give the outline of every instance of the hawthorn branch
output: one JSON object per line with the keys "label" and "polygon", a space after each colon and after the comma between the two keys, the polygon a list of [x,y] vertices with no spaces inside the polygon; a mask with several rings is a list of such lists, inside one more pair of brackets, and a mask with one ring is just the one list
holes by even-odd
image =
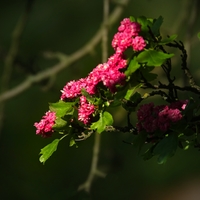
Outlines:
{"label": "hawthorn branch", "polygon": [[[24,81],[17,86],[7,91],[2,93],[0,96],[0,102],[2,102],[12,98],[18,95],[26,90],[32,86],[32,85],[52,76],[57,74],[64,69],[79,59],[91,52],[94,48],[100,41],[102,37],[103,26],[102,24],[100,28],[96,33],[85,45],[75,52],[68,56],[64,56],[63,54],[63,59],[57,64],[48,69],[45,70],[35,75],[28,76]],[[124,9],[124,6],[128,4],[129,0],[120,0],[123,5],[123,7],[121,4],[116,7],[110,15],[108,19],[108,25],[110,26],[112,25],[118,20]],[[58,53],[55,54],[55,56],[52,52],[51,55],[52,57],[56,58]]]}
{"label": "hawthorn branch", "polygon": [[[98,170],[98,163],[100,147],[101,136],[100,134],[96,132],[95,134],[95,138],[94,142],[92,159],[90,171],[88,177],[85,182],[81,185],[79,186],[78,190],[85,190],[86,192],[90,192],[90,189],[95,176],[105,177],[106,175],[106,174]],[[105,63],[108,57],[108,30],[109,4],[109,0],[104,0],[103,17],[103,21],[104,27],[102,33],[102,62]]]}
{"label": "hawthorn branch", "polygon": [[191,88],[196,88],[194,89],[198,91],[199,92],[200,92],[200,88],[196,83],[188,67],[187,60],[187,56],[188,56],[185,48],[182,42],[179,42],[179,43],[175,41],[173,42],[175,43],[171,43],[167,44],[168,46],[178,48],[180,49],[182,53],[181,57],[182,61],[182,69],[184,73],[188,79],[189,85],[190,83]]}

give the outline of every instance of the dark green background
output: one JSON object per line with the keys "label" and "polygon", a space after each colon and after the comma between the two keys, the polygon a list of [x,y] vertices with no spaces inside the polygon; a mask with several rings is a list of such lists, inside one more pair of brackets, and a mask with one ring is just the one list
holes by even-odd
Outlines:
{"label": "dark green background", "polygon": [[[89,172],[93,143],[93,136],[80,144],[78,149],[68,147],[68,140],[63,140],[60,144],[56,153],[43,165],[38,161],[40,149],[53,140],[45,139],[35,135],[35,129],[33,123],[40,120],[41,116],[48,110],[48,102],[56,102],[60,96],[60,91],[67,81],[85,77],[89,71],[101,62],[101,48],[99,44],[90,55],[86,56],[58,74],[52,87],[47,91],[42,90],[44,83],[36,84],[21,94],[7,101],[6,106],[4,124],[0,140],[0,199],[50,200],[81,199],[93,199],[97,200],[108,199],[120,200],[125,199],[147,200],[164,199],[166,191],[176,187],[182,182],[199,177],[200,173],[200,154],[195,148],[184,152],[180,150],[164,165],[158,165],[155,157],[149,161],[144,161],[138,156],[135,148],[122,142],[123,140],[128,139],[128,135],[116,133],[103,133],[100,153],[99,168],[108,174],[105,179],[99,178],[95,179],[90,195],[75,192],[79,185],[85,181]],[[24,63],[25,67],[18,65],[14,66],[12,80],[9,87],[13,87],[25,79],[28,73],[27,69],[32,66],[37,71],[52,67],[57,61],[43,59],[42,52],[49,50],[70,54],[82,47],[95,33],[102,21],[103,0],[35,0],[28,22],[23,34],[18,58]],[[193,11],[189,7],[186,13],[181,7],[185,1],[179,0],[141,0],[131,0],[122,17],[137,16],[145,15],[150,18],[156,18],[161,15],[165,18],[162,30],[163,35],[178,33],[181,40],[185,40],[188,30],[189,18]],[[11,40],[11,34],[19,17],[24,9],[26,1],[0,1],[0,71],[1,75],[4,64],[4,58],[9,48]],[[198,15],[193,27],[192,33],[196,40],[192,43],[190,67],[198,80],[199,68],[199,59],[200,43],[196,36],[199,30],[200,18]],[[110,28],[109,37],[109,43],[117,30],[119,22]],[[118,124],[123,122],[123,114],[121,111],[115,114]],[[184,23],[177,29],[178,23],[177,19],[182,13],[185,18]],[[114,8],[115,4],[111,2],[110,11]],[[112,54],[112,48],[108,51]]]}

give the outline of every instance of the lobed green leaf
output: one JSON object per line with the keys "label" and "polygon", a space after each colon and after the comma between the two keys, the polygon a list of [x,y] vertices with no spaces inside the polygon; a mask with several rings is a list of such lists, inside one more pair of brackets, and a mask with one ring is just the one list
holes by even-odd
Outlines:
{"label": "lobed green leaf", "polygon": [[[133,87],[130,89],[128,89],[126,94],[124,98],[127,100],[131,100],[131,97],[135,94],[140,94],[136,92],[137,89],[142,87],[143,85],[144,84],[140,83],[139,84],[134,87]],[[141,95],[140,96],[141,98]]]}
{"label": "lobed green leaf", "polygon": [[177,35],[175,34],[165,39],[161,40],[158,44],[160,45],[164,45],[174,41],[177,37]]}
{"label": "lobed green leaf", "polygon": [[161,16],[159,16],[159,18],[154,20],[153,23],[152,27],[151,28],[152,33],[156,36],[156,37],[160,35],[160,28],[163,22],[163,17]]}
{"label": "lobed green leaf", "polygon": [[54,141],[43,148],[41,149],[40,154],[42,154],[39,159],[40,162],[44,164],[49,158],[57,149],[58,144],[60,140],[59,139],[55,139]]}
{"label": "lobed green leaf", "polygon": [[162,65],[166,60],[167,59],[171,58],[174,54],[169,54],[161,52],[162,51],[153,50],[149,49],[151,50],[146,50],[140,53],[137,57],[137,61],[140,63],[144,63],[148,66],[153,66],[157,67]]}
{"label": "lobed green leaf", "polygon": [[140,68],[140,65],[137,61],[135,55],[134,57],[130,62],[128,66],[126,72],[125,70],[125,75],[128,77],[129,76],[133,73],[139,68]]}
{"label": "lobed green leaf", "polygon": [[93,123],[92,124],[90,128],[94,130],[97,130],[98,133],[101,133],[105,130],[106,126],[114,124],[113,123],[113,118],[111,114],[109,112],[105,111],[106,112],[100,113],[100,117],[98,121]]}
{"label": "lobed green leaf", "polygon": [[178,135],[174,133],[172,133],[170,134],[165,137],[159,142],[158,143],[153,150],[154,155],[158,155],[158,159],[157,160],[158,164],[164,164],[167,160],[169,157],[173,156],[177,148],[178,144]]}
{"label": "lobed green leaf", "polygon": [[74,106],[74,102],[65,102],[61,100],[59,102],[53,103],[49,103],[49,107],[50,111],[51,111],[55,112],[57,117],[62,117],[66,115],[73,115],[74,111],[73,104]]}
{"label": "lobed green leaf", "polygon": [[200,40],[200,31],[197,35],[197,36]]}
{"label": "lobed green leaf", "polygon": [[55,123],[53,127],[54,130],[61,130],[67,125],[67,121],[66,121],[63,119],[59,117],[57,117],[55,121]]}

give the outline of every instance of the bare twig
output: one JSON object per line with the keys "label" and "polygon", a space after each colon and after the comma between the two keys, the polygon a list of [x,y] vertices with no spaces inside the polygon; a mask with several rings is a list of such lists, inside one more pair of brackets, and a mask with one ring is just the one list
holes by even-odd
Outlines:
{"label": "bare twig", "polygon": [[[187,52],[187,64],[188,68],[190,68],[191,56],[191,52],[192,44],[191,39],[193,36],[193,30],[195,22],[197,17],[198,5],[198,0],[191,1],[187,0],[189,1],[191,5],[190,7],[191,7],[189,11],[190,11],[189,20],[188,22],[186,35],[184,45]],[[184,79],[184,84],[186,84],[187,79]]]}
{"label": "bare twig", "polygon": [[[78,190],[85,190],[86,192],[90,192],[90,189],[93,181],[96,176],[104,177],[107,175],[102,172],[98,170],[98,162],[100,147],[101,136],[100,134],[96,132],[95,135],[95,139],[94,143],[92,159],[90,171],[88,176],[86,180],[83,184],[79,186]],[[108,57],[108,35],[108,26],[109,8],[109,0],[104,0],[103,17],[103,23],[104,25],[102,33],[102,62],[106,62],[106,61]]]}
{"label": "bare twig", "polygon": [[91,168],[88,176],[85,182],[79,186],[78,190],[80,191],[81,190],[85,190],[86,192],[90,192],[91,186],[93,181],[95,177],[96,176],[105,177],[105,174],[97,169],[98,158],[100,143],[100,134],[96,133],[95,138],[93,150],[93,154],[92,159]]}
{"label": "bare twig", "polygon": [[[48,69],[41,72],[36,75],[30,76],[23,82],[17,86],[5,92],[0,95],[0,102],[10,99],[13,97],[18,95],[28,89],[32,84],[37,83],[60,72],[60,71],[64,69],[82,57],[91,52],[91,51],[98,43],[101,39],[102,38],[102,34],[103,26],[101,26],[101,27],[96,33],[93,37],[93,38],[88,41],[87,44],[78,50],[61,61],[57,64]],[[110,26],[116,22],[122,13],[124,8],[124,7],[120,5],[118,6],[117,6],[109,17],[108,22],[109,26]],[[128,1],[130,0],[122,0],[123,5],[127,5]]]}
{"label": "bare twig", "polygon": [[[9,83],[11,78],[13,65],[15,60],[18,53],[19,48],[20,44],[20,40],[25,27],[27,23],[28,17],[33,4],[33,0],[28,0],[26,6],[24,13],[22,14],[17,23],[13,31],[12,36],[11,45],[7,55],[5,58],[5,61],[3,73],[1,81],[1,93],[6,93],[9,87]],[[5,103],[4,102],[0,102],[0,131],[2,127]]]}

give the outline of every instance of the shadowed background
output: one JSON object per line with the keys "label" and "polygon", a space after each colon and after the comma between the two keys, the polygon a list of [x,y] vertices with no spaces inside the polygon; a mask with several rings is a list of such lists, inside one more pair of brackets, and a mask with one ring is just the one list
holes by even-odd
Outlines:
{"label": "shadowed background", "polygon": [[[48,161],[43,165],[38,161],[40,149],[51,142],[53,138],[44,139],[35,135],[34,122],[40,120],[42,116],[48,109],[48,102],[57,102],[60,96],[60,91],[68,81],[84,77],[97,65],[101,62],[101,43],[87,55],[63,70],[56,76],[33,85],[26,91],[6,101],[0,138],[0,199],[27,199],[31,200],[40,199],[60,199],[93,199],[97,200],[106,199],[127,199],[162,200],[173,199],[183,199],[179,195],[189,190],[188,194],[193,194],[195,198],[184,195],[185,200],[194,200],[200,198],[200,194],[195,193],[200,187],[200,154],[197,150],[192,148],[187,151],[178,150],[175,156],[169,159],[165,165],[158,165],[155,158],[145,162],[137,153],[137,149],[122,142],[129,139],[128,135],[117,133],[103,133],[102,138],[99,159],[99,168],[107,174],[106,178],[98,178],[94,180],[90,196],[82,192],[76,193],[78,186],[85,181],[89,172],[93,145],[93,136],[87,140],[79,144],[79,148],[69,148],[68,138],[59,143],[58,149]],[[12,68],[12,75],[8,88],[13,88],[24,80],[26,76],[38,73],[56,64],[59,60],[46,58],[42,55],[47,51],[60,52],[69,55],[84,45],[95,33],[101,24],[103,16],[103,1],[83,0],[62,0],[58,1],[48,0],[34,0],[27,23],[22,35],[20,46],[16,59]],[[199,75],[199,60],[200,42],[197,37],[199,30],[200,18],[196,1],[171,0],[167,1],[161,0],[146,0],[140,1],[132,0],[125,9],[118,22],[109,29],[109,55],[113,54],[110,44],[113,35],[116,31],[120,21],[125,17],[133,16],[137,17],[143,15],[150,18],[157,18],[161,15],[165,18],[162,30],[164,36],[175,33],[179,35],[179,39],[184,41],[189,51],[189,66],[197,80]],[[0,2],[0,73],[3,73],[5,59],[11,44],[11,35],[21,14],[25,10],[26,0],[10,1]],[[124,123],[124,116],[122,111],[116,111],[115,116],[117,123]],[[111,1],[110,13],[117,4]],[[175,75],[181,71],[174,70]],[[178,69],[180,63],[176,61]]]}

